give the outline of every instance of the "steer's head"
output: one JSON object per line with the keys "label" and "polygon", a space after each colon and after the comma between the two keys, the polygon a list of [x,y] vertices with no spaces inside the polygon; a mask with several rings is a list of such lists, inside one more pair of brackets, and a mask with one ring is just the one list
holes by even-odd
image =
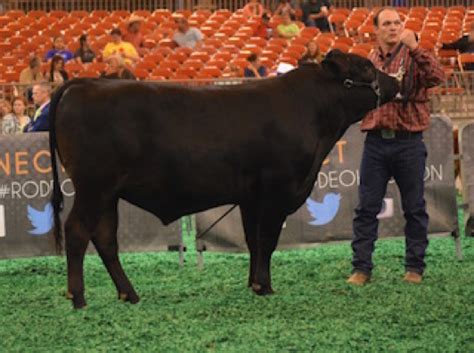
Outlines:
{"label": "steer's head", "polygon": [[353,54],[345,54],[338,50],[334,50],[328,53],[322,64],[323,70],[326,72],[347,91],[352,108],[357,111],[358,119],[362,118],[360,114],[364,115],[371,110],[382,104],[389,102],[396,96],[399,91],[399,85],[397,80],[376,69],[370,60],[364,58]]}

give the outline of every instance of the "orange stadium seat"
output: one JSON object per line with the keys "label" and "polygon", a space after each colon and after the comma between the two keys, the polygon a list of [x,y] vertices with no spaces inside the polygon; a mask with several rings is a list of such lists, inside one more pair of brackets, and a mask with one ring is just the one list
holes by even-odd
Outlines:
{"label": "orange stadium seat", "polygon": [[182,66],[184,68],[192,68],[197,71],[199,71],[204,65],[204,64],[201,60],[195,59],[189,59],[183,63]]}
{"label": "orange stadium seat", "polygon": [[222,60],[228,62],[230,61],[233,56],[233,54],[228,52],[224,52],[220,51],[213,55],[212,60]]}
{"label": "orange stadium seat", "polygon": [[89,16],[89,12],[88,12],[84,10],[72,10],[69,14],[69,16],[73,18],[77,18],[82,19]]}
{"label": "orange stadium seat", "polygon": [[169,69],[173,71],[175,71],[182,65],[178,62],[179,61],[166,59],[167,60],[163,60],[160,64],[160,68],[165,68]]}
{"label": "orange stadium seat", "polygon": [[201,51],[205,52],[211,56],[218,51],[217,50],[214,46],[205,45],[202,45],[199,49]]}
{"label": "orange stadium seat", "polygon": [[215,67],[221,70],[224,70],[227,65],[227,61],[218,59],[212,59],[206,63],[206,67]]}
{"label": "orange stadium seat", "polygon": [[146,55],[143,60],[152,62],[156,64],[159,64],[165,58],[164,55],[158,52],[153,52]]}
{"label": "orange stadium seat", "polygon": [[297,66],[298,64],[298,59],[294,57],[285,55],[283,55],[279,58],[278,62],[281,62],[290,64],[294,66]]}
{"label": "orange stadium seat", "polygon": [[91,17],[99,18],[101,19],[105,18],[109,16],[109,12],[106,10],[93,10],[90,14]]}
{"label": "orange stadium seat", "polygon": [[162,55],[164,57],[168,57],[174,51],[171,48],[167,47],[158,47],[154,49],[154,53],[158,53]]}
{"label": "orange stadium seat", "polygon": [[50,17],[63,18],[68,16],[68,12],[67,11],[59,10],[53,10],[49,12],[49,15]]}
{"label": "orange stadium seat", "polygon": [[99,73],[95,71],[86,69],[86,70],[81,71],[78,73],[78,77],[81,78],[95,78],[99,76]]}
{"label": "orange stadium seat", "polygon": [[146,80],[149,76],[149,72],[147,70],[140,68],[136,67],[133,71],[136,78],[138,78],[140,80]]}
{"label": "orange stadium seat", "polygon": [[138,63],[137,62],[136,69],[141,69],[149,71],[147,72],[152,72],[157,66],[158,68],[158,63],[154,62],[154,61],[149,59],[149,57],[145,58],[147,59],[144,59]]}
{"label": "orange stadium seat", "polygon": [[218,78],[222,76],[222,70],[217,67],[213,66],[206,66],[200,70],[199,74],[201,78]]}
{"label": "orange stadium seat", "polygon": [[202,60],[200,61],[205,62],[209,61],[210,57],[210,56],[208,53],[200,51],[196,51],[192,53],[191,52],[190,58],[193,59]]}
{"label": "orange stadium seat", "polygon": [[173,75],[173,71],[167,68],[159,67],[155,69],[154,69],[151,77],[155,78],[158,77],[163,77],[167,79],[171,78]]}
{"label": "orange stadium seat", "polygon": [[197,73],[197,72],[194,68],[190,67],[182,67],[177,70],[176,71],[173,77],[173,78],[186,79],[191,79],[195,77]]}
{"label": "orange stadium seat", "polygon": [[180,63],[183,63],[188,57],[188,55],[182,52],[172,52],[168,57],[169,60],[174,60]]}
{"label": "orange stadium seat", "polygon": [[345,43],[341,42],[335,42],[332,46],[331,48],[332,50],[337,49],[345,53],[348,53],[351,47],[351,46]]}
{"label": "orange stadium seat", "polygon": [[5,16],[11,19],[15,19],[15,20],[25,16],[25,14],[23,10],[8,10],[5,14]]}
{"label": "orange stadium seat", "polygon": [[177,53],[185,54],[188,58],[189,56],[193,51],[193,49],[186,47],[179,47],[175,49],[174,52]]}
{"label": "orange stadium seat", "polygon": [[280,54],[270,50],[263,50],[261,54],[261,58],[264,59],[262,58],[270,59],[274,61],[277,60],[280,55]]}
{"label": "orange stadium seat", "polygon": [[26,15],[28,18],[33,19],[39,19],[47,17],[47,12],[43,10],[30,10]]}
{"label": "orange stadium seat", "polygon": [[133,15],[141,17],[146,19],[147,18],[151,16],[151,12],[148,10],[135,10],[134,12],[133,10]]}
{"label": "orange stadium seat", "polygon": [[361,48],[355,47],[353,47],[349,49],[349,53],[361,56],[362,57],[366,58],[368,57],[370,52],[367,51]]}
{"label": "orange stadium seat", "polygon": [[300,37],[296,37],[291,40],[291,45],[297,44],[295,45],[301,45],[305,46],[308,43],[314,39],[308,36],[302,36]]}
{"label": "orange stadium seat", "polygon": [[163,38],[165,39],[161,39],[158,44],[160,48],[161,47],[167,47],[171,49],[175,48],[177,46],[176,43],[172,39],[168,38]]}

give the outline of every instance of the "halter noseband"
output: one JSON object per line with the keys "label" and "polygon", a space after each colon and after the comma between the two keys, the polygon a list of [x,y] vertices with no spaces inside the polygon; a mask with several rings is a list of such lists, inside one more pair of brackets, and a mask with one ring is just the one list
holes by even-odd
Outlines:
{"label": "halter noseband", "polygon": [[380,105],[380,101],[381,95],[379,83],[379,74],[377,70],[375,80],[369,83],[367,82],[359,81],[355,81],[349,78],[345,79],[343,83],[345,87],[349,89],[355,86],[358,87],[367,87],[371,89],[377,97],[377,107],[381,106]]}

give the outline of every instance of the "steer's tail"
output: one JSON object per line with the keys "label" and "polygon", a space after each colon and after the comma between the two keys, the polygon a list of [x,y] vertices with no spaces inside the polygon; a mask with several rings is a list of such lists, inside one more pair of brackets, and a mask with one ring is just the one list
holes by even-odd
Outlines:
{"label": "steer's tail", "polygon": [[51,159],[51,164],[53,176],[53,190],[51,199],[54,215],[54,235],[57,254],[61,254],[62,250],[62,228],[60,214],[63,208],[63,196],[60,185],[56,154],[57,147],[56,134],[56,112],[58,104],[64,92],[73,84],[77,82],[75,79],[64,84],[55,91],[51,100],[49,114],[49,123],[50,129],[49,140]]}

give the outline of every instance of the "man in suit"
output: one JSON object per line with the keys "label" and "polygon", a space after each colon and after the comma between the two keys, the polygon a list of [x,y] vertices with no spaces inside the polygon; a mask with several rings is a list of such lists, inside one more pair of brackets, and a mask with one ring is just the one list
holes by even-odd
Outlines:
{"label": "man in suit", "polygon": [[48,83],[40,83],[33,86],[32,95],[34,102],[38,107],[31,122],[25,126],[24,132],[34,132],[49,131],[49,114],[50,100],[51,88]]}

